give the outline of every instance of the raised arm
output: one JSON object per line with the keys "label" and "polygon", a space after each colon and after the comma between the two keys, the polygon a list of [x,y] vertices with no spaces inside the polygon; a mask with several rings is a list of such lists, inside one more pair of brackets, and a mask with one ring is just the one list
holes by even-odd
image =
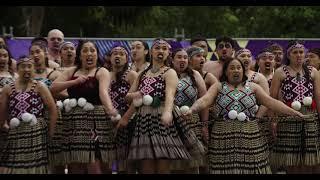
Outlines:
{"label": "raised arm", "polygon": [[217,78],[211,73],[208,73],[206,77],[206,84],[210,86],[207,87],[209,87],[218,82],[219,82]]}
{"label": "raised arm", "polygon": [[73,80],[69,80],[76,69],[77,68],[71,68],[65,71],[58,77],[54,80],[50,89],[54,96],[58,96],[59,93],[67,89],[68,88],[73,86],[77,84],[85,82],[87,79],[87,77],[80,75],[77,79]]}
{"label": "raised arm", "polygon": [[207,93],[195,102],[190,109],[189,113],[197,113],[205,108],[210,106],[213,102],[217,95],[221,87],[221,83],[219,82],[213,85],[208,89]]}
{"label": "raised arm", "polygon": [[275,112],[284,114],[288,115],[297,116],[303,117],[303,114],[289,107],[282,102],[271,97],[258,85],[254,83],[250,83],[251,88],[253,89],[255,93],[257,98],[262,104],[263,105]]}
{"label": "raised arm", "polygon": [[[269,91],[269,87],[267,79],[260,73],[258,73],[258,80],[257,84],[261,86],[259,87],[263,87],[262,88],[268,95],[270,94]],[[261,105],[259,108],[259,109],[256,115],[258,117],[262,117],[267,113],[268,109],[264,106]]]}

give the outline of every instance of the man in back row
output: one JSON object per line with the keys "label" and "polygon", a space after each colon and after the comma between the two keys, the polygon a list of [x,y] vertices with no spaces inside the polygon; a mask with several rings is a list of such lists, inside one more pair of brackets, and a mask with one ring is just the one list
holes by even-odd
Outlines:
{"label": "man in back row", "polygon": [[225,36],[221,36],[223,37],[218,37],[215,42],[217,55],[218,55],[218,60],[214,61],[208,61],[204,64],[203,69],[203,70],[213,74],[218,80],[219,80],[222,75],[224,60],[228,57],[232,57],[234,52],[234,42],[235,42],[231,37]]}

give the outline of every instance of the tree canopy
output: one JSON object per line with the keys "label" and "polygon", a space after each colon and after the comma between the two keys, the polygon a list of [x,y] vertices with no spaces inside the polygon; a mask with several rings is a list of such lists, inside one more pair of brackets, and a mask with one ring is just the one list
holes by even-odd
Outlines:
{"label": "tree canopy", "polygon": [[320,7],[316,6],[144,6],[92,6],[86,7],[20,6],[18,7],[0,7],[0,21],[1,26],[14,27],[14,36],[46,36],[49,30],[55,28],[61,29],[67,37],[133,38],[170,37],[174,37],[174,29],[178,28],[179,32],[183,28],[185,32],[185,37],[190,38],[197,34],[201,34],[209,38],[214,38],[220,35],[228,35],[232,37],[243,38],[315,38],[319,37],[320,21]]}

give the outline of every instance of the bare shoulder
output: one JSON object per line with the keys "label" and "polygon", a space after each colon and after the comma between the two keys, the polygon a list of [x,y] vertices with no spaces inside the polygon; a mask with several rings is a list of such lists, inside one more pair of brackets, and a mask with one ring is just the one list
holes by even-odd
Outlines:
{"label": "bare shoulder", "polygon": [[136,71],[130,70],[127,75],[128,77],[135,76],[133,77],[138,76],[138,73]]}
{"label": "bare shoulder", "polygon": [[194,70],[192,70],[195,77],[201,77],[201,75],[198,71]]}
{"label": "bare shoulder", "polygon": [[286,75],[285,74],[284,69],[283,71],[282,65],[281,67],[276,69],[274,73],[273,78],[275,78],[284,79]]}
{"label": "bare shoulder", "polygon": [[[48,89],[46,85],[41,81],[37,81],[36,90],[39,92],[43,92],[47,89]],[[32,82],[35,83],[35,81]]]}

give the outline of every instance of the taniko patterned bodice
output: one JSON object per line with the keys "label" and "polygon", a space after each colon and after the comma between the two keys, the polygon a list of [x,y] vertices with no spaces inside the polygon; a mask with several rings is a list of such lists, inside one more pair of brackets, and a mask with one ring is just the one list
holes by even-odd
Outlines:
{"label": "taniko patterned bodice", "polygon": [[175,104],[180,107],[186,105],[190,107],[191,107],[193,103],[197,100],[198,91],[196,87],[192,85],[194,84],[193,83],[189,75],[184,77],[180,78],[179,81],[176,94],[175,100]]}
{"label": "taniko patterned bodice", "polygon": [[34,78],[35,80],[43,82],[48,88],[50,88],[52,84],[52,80],[49,79],[50,75],[56,70],[51,71],[49,74],[48,74],[46,78],[40,77],[36,77]]}
{"label": "taniko patterned bodice", "polygon": [[313,81],[311,77],[311,71],[312,69],[309,65],[308,70],[309,68],[310,77],[308,81],[307,82],[306,76],[305,74],[300,76],[300,78],[291,76],[287,68],[287,66],[283,66],[283,69],[286,75],[286,78],[282,81],[281,86],[281,91],[283,98],[283,102],[287,104],[294,102],[292,101],[297,101],[302,102],[305,96],[306,97],[313,97],[313,93],[314,89],[313,85]]}
{"label": "taniko patterned bodice", "polygon": [[[94,75],[95,76],[88,76],[88,78],[85,83],[78,84],[68,88],[67,91],[69,95],[69,98],[75,98],[77,99],[82,97],[86,99],[86,100],[94,105],[101,105],[101,103],[99,93],[99,82],[96,78],[96,75],[99,69],[98,67]],[[72,76],[70,80],[73,80],[78,78],[78,76],[75,76],[73,75],[77,72],[75,71]]]}
{"label": "taniko patterned bodice", "polygon": [[9,106],[8,110],[9,110],[10,119],[14,117],[18,118],[20,119],[22,114],[26,112],[33,114],[37,117],[41,117],[43,115],[44,107],[42,99],[39,93],[35,92],[34,90],[38,82],[34,82],[34,83],[29,91],[17,92],[13,83],[11,85],[11,89],[12,89],[11,93],[9,97]]}
{"label": "taniko patterned bodice", "polygon": [[48,88],[51,86],[52,82],[50,79],[39,77],[33,79],[39,81],[40,81],[44,83]]}
{"label": "taniko patterned bodice", "polygon": [[126,102],[125,97],[127,94],[130,88],[130,85],[125,79],[127,75],[130,70],[127,70],[122,76],[121,81],[112,80],[109,90],[110,97],[112,101],[113,107],[119,111],[121,115],[127,111],[129,107],[128,103]]}
{"label": "taniko patterned bodice", "polygon": [[224,117],[228,115],[228,112],[232,110],[236,110],[238,113],[243,112],[249,117],[255,117],[257,110],[257,106],[256,97],[254,93],[250,87],[247,84],[244,86],[244,90],[237,90],[239,89],[230,90],[227,83],[226,82],[222,82],[222,88],[218,94],[216,102],[215,109],[216,114],[220,117]]}
{"label": "taniko patterned bodice", "polygon": [[166,86],[164,77],[163,76],[163,75],[166,71],[170,69],[171,68],[166,68],[166,69],[162,71],[159,75],[155,77],[147,76],[145,72],[139,84],[138,89],[143,95],[149,95],[153,97],[157,97],[162,101],[166,100],[165,99],[165,90]]}
{"label": "taniko patterned bodice", "polygon": [[2,88],[6,85],[10,84],[14,82],[14,78],[12,77],[0,77],[0,88]]}

